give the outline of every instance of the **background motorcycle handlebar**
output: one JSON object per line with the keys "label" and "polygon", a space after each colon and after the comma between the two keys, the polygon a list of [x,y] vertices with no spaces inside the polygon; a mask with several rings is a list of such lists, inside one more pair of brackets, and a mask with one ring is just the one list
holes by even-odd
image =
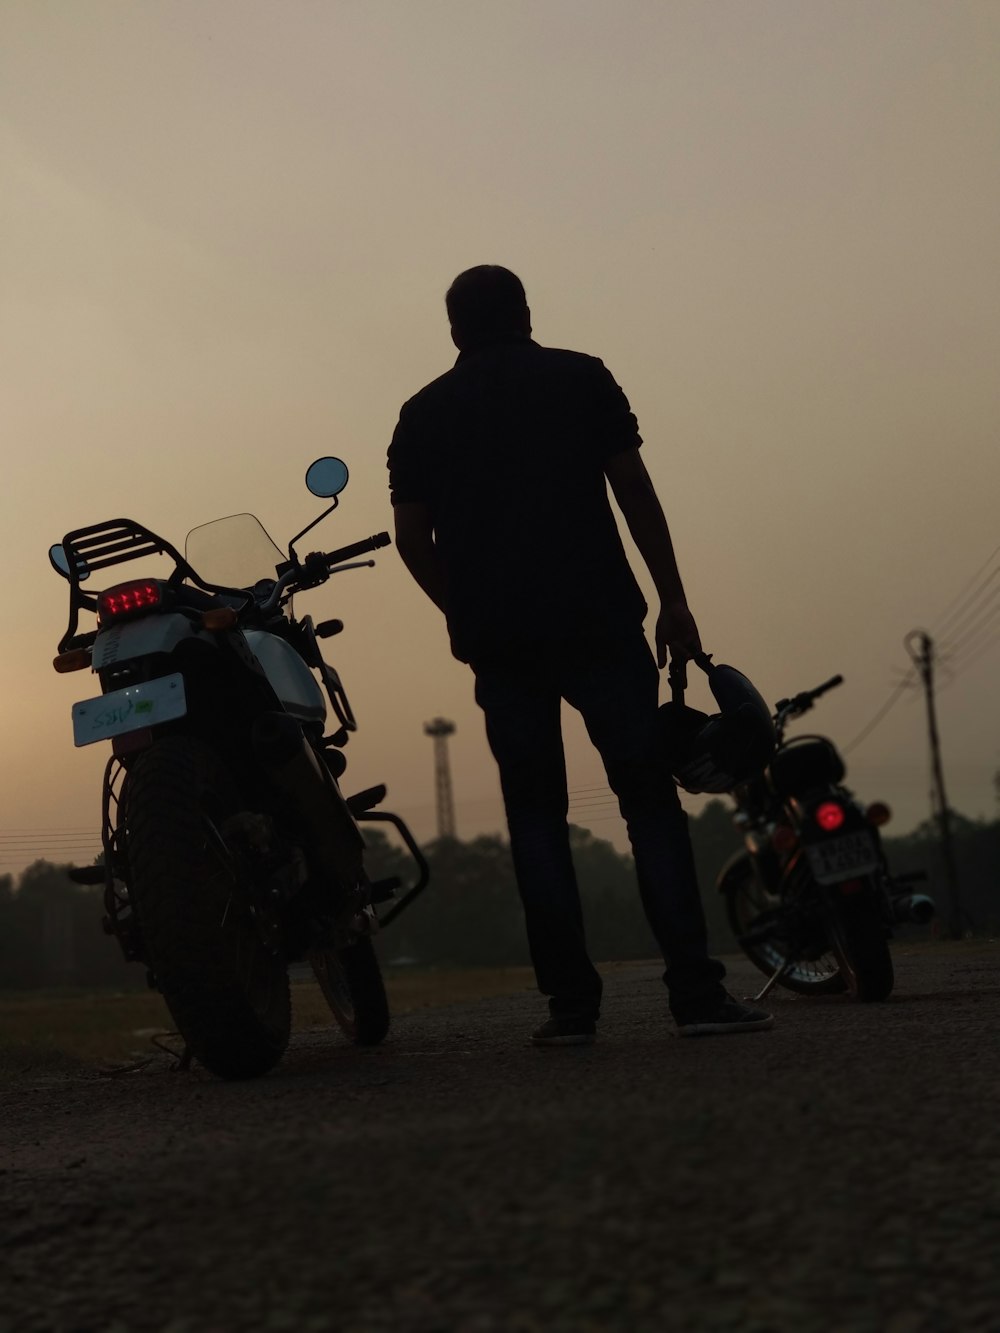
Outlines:
{"label": "background motorcycle handlebar", "polygon": [[777,702],[774,717],[775,722],[783,721],[783,715],[794,716],[811,709],[814,701],[823,694],[843,683],[843,676],[839,674],[812,690],[805,691],[791,698],[782,699]]}
{"label": "background motorcycle handlebar", "polygon": [[819,697],[831,689],[843,683],[843,675],[837,674],[823,684],[808,692],[809,697],[814,699]]}

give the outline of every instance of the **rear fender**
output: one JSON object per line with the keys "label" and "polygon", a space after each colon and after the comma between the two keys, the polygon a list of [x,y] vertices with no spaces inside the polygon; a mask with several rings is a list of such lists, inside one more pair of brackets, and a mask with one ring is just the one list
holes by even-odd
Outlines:
{"label": "rear fender", "polygon": [[187,616],[174,611],[119,623],[99,631],[93,650],[92,667],[95,672],[143,657],[171,653],[183,641],[198,637],[210,639],[214,636],[197,628]]}

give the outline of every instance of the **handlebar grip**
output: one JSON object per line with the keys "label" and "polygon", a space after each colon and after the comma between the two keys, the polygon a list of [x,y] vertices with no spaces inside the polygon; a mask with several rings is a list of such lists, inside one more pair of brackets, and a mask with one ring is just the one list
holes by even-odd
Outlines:
{"label": "handlebar grip", "polygon": [[343,562],[391,544],[391,538],[387,532],[383,532],[326,554],[324,558],[328,568]]}
{"label": "handlebar grip", "polygon": [[838,686],[843,683],[843,675],[837,674],[826,682],[808,693],[813,698],[817,698],[831,689]]}

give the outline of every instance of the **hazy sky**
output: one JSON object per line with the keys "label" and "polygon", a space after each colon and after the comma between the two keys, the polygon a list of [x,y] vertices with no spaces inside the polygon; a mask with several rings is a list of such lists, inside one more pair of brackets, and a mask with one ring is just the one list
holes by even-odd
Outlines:
{"label": "hazy sky", "polygon": [[[73,750],[69,705],[95,691],[93,676],[56,677],[49,665],[66,618],[66,588],[47,567],[46,548],[71,528],[126,514],[179,543],[188,529],[227,512],[255,512],[280,544],[318,512],[301,479],[311,458],[331,451],[349,462],[352,482],[320,538],[329,548],[391,526],[383,458],[401,402],[452,363],[442,294],[457,271],[481,261],[511,266],[526,283],[538,340],[600,354],[628,392],[646,440],[644,456],[668,511],[691,603],[708,649],[748,671],[771,700],[842,671],[847,681],[809,719],[845,745],[877,712],[907,660],[900,640],[916,624],[932,627],[1000,542],[997,499],[1000,476],[1000,6],[995,1],[621,0],[6,0],[0,9],[0,267],[4,483],[0,529],[8,606],[0,671],[3,742],[0,871],[61,850],[85,860],[95,851],[103,746]],[[382,780],[422,837],[433,833],[432,749],[421,724],[440,713],[458,723],[451,749],[460,835],[501,828],[497,787],[467,669],[450,660],[442,622],[388,549],[373,569],[345,575],[301,603],[348,626],[329,646],[362,723],[350,746],[349,789]],[[993,773],[1000,765],[995,685],[1000,643],[988,649],[1000,604],[984,599],[981,636],[956,647],[940,718],[952,803],[970,814],[994,812]],[[904,697],[848,760],[857,789],[895,804],[901,829],[927,814],[927,741],[920,699]],[[575,717],[566,729],[576,819],[621,842],[596,760]]]}

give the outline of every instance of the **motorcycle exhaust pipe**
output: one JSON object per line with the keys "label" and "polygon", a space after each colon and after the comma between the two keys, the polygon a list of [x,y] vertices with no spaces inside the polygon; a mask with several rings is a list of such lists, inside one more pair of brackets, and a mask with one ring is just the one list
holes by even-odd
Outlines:
{"label": "motorcycle exhaust pipe", "polygon": [[936,905],[930,897],[924,894],[911,894],[898,897],[893,900],[893,916],[896,921],[901,923],[905,922],[920,925],[927,925],[937,913]]}
{"label": "motorcycle exhaust pipe", "polygon": [[320,762],[306,741],[296,720],[289,713],[267,712],[254,719],[252,730],[253,752],[271,784],[288,802],[304,835],[305,849],[311,873],[331,886],[345,907],[352,906],[363,873],[362,856],[364,841],[333,778],[322,770]]}

